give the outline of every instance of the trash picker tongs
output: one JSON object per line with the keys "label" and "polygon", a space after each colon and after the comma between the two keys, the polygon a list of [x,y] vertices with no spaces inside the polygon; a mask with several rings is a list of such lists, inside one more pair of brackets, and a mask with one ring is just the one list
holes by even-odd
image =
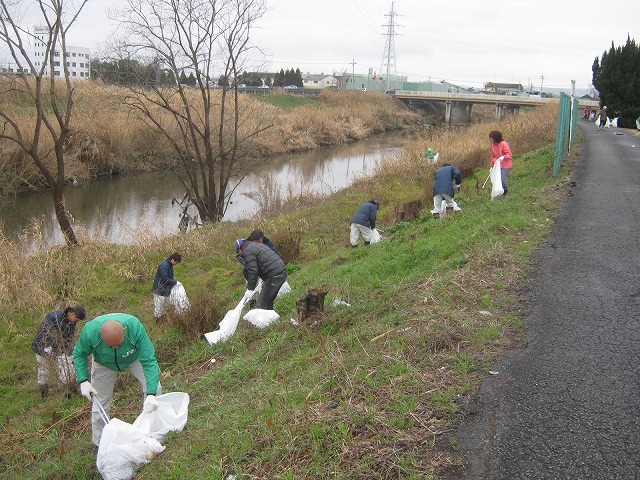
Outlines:
{"label": "trash picker tongs", "polygon": [[91,397],[93,402],[97,407],[100,415],[105,424],[109,424],[109,418],[106,412],[94,393],[91,393]]}

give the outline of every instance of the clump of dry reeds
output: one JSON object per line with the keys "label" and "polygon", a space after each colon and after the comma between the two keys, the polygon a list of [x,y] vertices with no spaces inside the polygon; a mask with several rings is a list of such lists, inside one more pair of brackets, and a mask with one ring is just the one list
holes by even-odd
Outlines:
{"label": "clump of dry reeds", "polygon": [[[491,145],[488,135],[491,130],[501,130],[513,153],[517,154],[547,145],[555,139],[558,105],[548,104],[506,118],[499,122],[479,123],[463,128],[443,128],[435,129],[428,138],[407,142],[400,156],[380,162],[373,176],[394,177],[421,183],[425,186],[426,191],[430,192],[433,180],[433,172],[443,163],[451,163],[463,172],[463,176],[472,172],[477,167],[486,166],[488,171],[491,155]],[[428,148],[440,153],[439,162],[434,164],[421,157]]]}

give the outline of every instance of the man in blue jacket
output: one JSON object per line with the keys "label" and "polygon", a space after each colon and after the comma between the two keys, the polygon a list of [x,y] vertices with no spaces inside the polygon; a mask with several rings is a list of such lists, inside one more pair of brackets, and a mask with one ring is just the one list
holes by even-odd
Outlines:
{"label": "man in blue jacket", "polygon": [[[156,410],[159,406],[155,396],[162,393],[159,378],[159,369],[153,345],[140,321],[134,316],[123,313],[113,313],[98,316],[86,324],[73,350],[73,362],[76,374],[76,379],[80,386],[81,394],[92,402],[92,394],[96,397],[92,410],[92,441],[98,447],[104,426],[104,424],[95,401],[100,403],[108,415],[118,372],[128,369],[140,383],[145,398],[143,409],[150,412]],[[91,354],[93,358],[90,374],[88,367],[88,358]]]}
{"label": "man in blue jacket", "polygon": [[73,307],[69,306],[63,310],[57,310],[49,312],[40,326],[31,347],[36,356],[37,376],[37,382],[43,399],[47,398],[49,393],[48,381],[51,364],[55,362],[61,383],[66,384],[72,382],[71,373],[72,352],[75,332],[77,322],[86,318],[86,312],[84,308],[79,306]]}
{"label": "man in blue jacket", "polygon": [[358,246],[359,236],[363,237],[365,246],[369,245],[371,241],[372,230],[375,229],[377,212],[379,208],[379,202],[373,199],[360,205],[352,217],[351,221],[350,240],[352,248],[356,248]]}
{"label": "man in blue jacket", "polygon": [[[435,179],[433,188],[434,202],[434,209],[430,212],[433,214],[441,214],[446,213],[446,207],[451,207],[455,211],[461,210],[454,200],[455,193],[453,183],[455,180],[456,189],[460,189],[461,179],[461,172],[455,167],[448,163],[444,163],[441,167],[437,169],[434,175]],[[446,205],[443,210],[443,200]]]}
{"label": "man in blue jacket", "polygon": [[157,269],[152,288],[154,303],[154,315],[156,322],[160,322],[166,313],[169,303],[169,298],[173,287],[178,283],[174,278],[174,266],[181,261],[182,257],[179,253],[173,253],[170,257],[161,262]]}

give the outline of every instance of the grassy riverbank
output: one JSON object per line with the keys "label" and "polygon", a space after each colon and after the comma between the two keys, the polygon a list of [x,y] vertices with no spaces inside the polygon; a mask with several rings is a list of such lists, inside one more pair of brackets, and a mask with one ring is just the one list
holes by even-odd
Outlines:
{"label": "grassy riverbank", "polygon": [[[463,467],[447,434],[464,420],[465,406],[497,354],[522,337],[520,289],[532,249],[547,235],[564,189],[564,176],[551,178],[556,111],[546,106],[500,123],[486,124],[432,138],[428,144],[445,153],[442,157],[468,171],[457,199],[463,211],[434,220],[428,212],[433,167],[417,159],[416,152],[424,151],[425,141],[407,145],[402,155],[385,160],[374,175],[327,199],[296,199],[277,217],[233,224],[225,223],[171,238],[144,238],[135,247],[85,243],[75,249],[59,248],[34,257],[21,257],[13,244],[3,243],[2,325],[2,409],[6,417],[0,437],[0,471],[9,478],[50,479],[99,478],[94,470],[87,401],[77,396],[67,400],[58,389],[47,402],[41,402],[35,384],[30,343],[43,314],[70,299],[86,306],[91,317],[105,312],[124,311],[138,316],[145,324],[156,346],[166,390],[188,392],[191,397],[189,420],[183,433],[171,436],[165,452],[142,470],[141,478],[183,479],[224,478],[231,474],[268,479],[440,478]],[[233,239],[259,226],[286,252],[293,293],[275,302],[282,321],[262,331],[244,322],[226,343],[212,347],[201,339],[202,332],[211,330],[244,292],[241,269],[233,257]],[[157,264],[174,250],[182,253],[184,261],[175,268],[194,305],[187,318],[171,317],[166,326],[153,324],[150,287]],[[479,189],[488,171],[489,130],[500,128],[516,153],[508,197],[490,202],[488,189]],[[379,226],[384,232],[384,241],[368,248],[348,249],[348,223],[355,206],[373,197],[382,200]],[[326,289],[326,312],[309,324],[293,325],[296,298],[310,288]],[[130,423],[141,410],[136,381],[129,378],[118,384],[112,415]],[[406,201],[428,200],[420,219],[395,223],[395,210]],[[336,298],[352,305],[328,307]]]}

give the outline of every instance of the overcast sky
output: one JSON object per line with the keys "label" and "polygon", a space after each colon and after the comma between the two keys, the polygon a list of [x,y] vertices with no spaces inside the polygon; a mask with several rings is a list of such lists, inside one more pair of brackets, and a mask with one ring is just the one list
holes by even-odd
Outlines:
{"label": "overcast sky", "polygon": [[[612,40],[617,47],[625,44],[628,35],[640,43],[640,0],[618,0],[611,2],[599,0],[516,0],[496,2],[483,2],[476,0],[459,0],[455,2],[419,0],[394,0],[395,46],[396,72],[414,81],[442,81],[477,87],[489,81],[548,87],[569,87],[573,79],[579,89],[591,85],[593,60],[611,47]],[[269,10],[257,24],[252,39],[265,52],[264,65],[271,71],[298,67],[304,73],[352,72],[366,74],[369,68],[380,72],[392,4],[391,0],[266,0]],[[107,9],[119,0],[90,0],[69,38],[69,43],[75,46],[88,46],[95,53],[112,33],[115,26],[108,20]]]}

